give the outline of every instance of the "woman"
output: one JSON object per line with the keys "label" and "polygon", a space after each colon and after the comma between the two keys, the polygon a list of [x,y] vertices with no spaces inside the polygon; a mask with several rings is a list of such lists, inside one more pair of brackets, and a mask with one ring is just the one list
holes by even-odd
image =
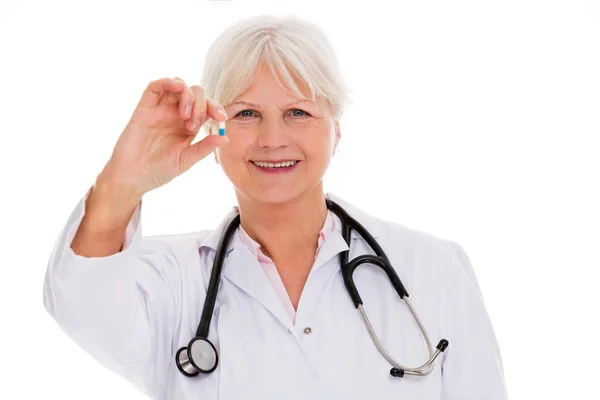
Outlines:
{"label": "woman", "polygon": [[[501,357],[469,259],[458,244],[372,217],[340,198],[324,194],[322,180],[341,137],[339,122],[347,98],[340,72],[328,40],[317,27],[297,19],[265,17],[250,18],[231,27],[218,38],[207,55],[202,86],[189,86],[180,79],[162,78],[149,84],[104,169],[72,213],[52,253],[44,285],[44,307],[71,338],[104,365],[124,377],[153,399],[398,399],[505,399]],[[444,337],[450,344],[420,376],[395,369],[380,353],[345,287],[339,260],[375,253],[365,238],[355,231],[345,241],[340,217],[332,211],[331,200],[365,227],[383,249],[411,296],[411,303],[434,346]],[[142,236],[140,221],[142,195],[171,181],[212,152],[234,187],[238,203],[215,230],[184,235]],[[408,368],[422,366],[432,355],[408,306],[393,289],[385,272],[365,263],[352,274],[374,331],[390,357]],[[205,303],[218,246],[226,228],[231,226],[231,240],[224,243],[223,262],[214,308],[208,307],[208,337],[191,346]],[[192,142],[203,124],[210,134],[196,144]],[[226,136],[216,135],[216,123],[226,121]],[[239,215],[239,225],[228,225]]]}

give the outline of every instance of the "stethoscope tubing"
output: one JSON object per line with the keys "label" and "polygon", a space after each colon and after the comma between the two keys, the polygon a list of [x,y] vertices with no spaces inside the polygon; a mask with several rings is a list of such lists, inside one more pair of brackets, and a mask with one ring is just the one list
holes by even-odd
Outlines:
{"label": "stethoscope tubing", "polygon": [[[359,312],[371,337],[379,352],[393,367],[390,372],[393,377],[401,377],[405,375],[428,375],[433,369],[432,365],[439,353],[444,351],[448,344],[448,340],[442,339],[436,347],[435,353],[428,335],[422,323],[408,298],[408,293],[384,251],[367,229],[352,217],[341,207],[333,201],[326,199],[327,207],[340,218],[342,225],[342,235],[348,246],[348,250],[343,251],[340,255],[341,270],[345,286],[355,307]],[[378,266],[385,272],[398,295],[407,305],[425,339],[428,349],[429,359],[421,366],[414,368],[404,366],[393,359],[384,348],[377,336],[363,307],[363,302],[354,282],[353,274],[357,267],[366,263]],[[239,213],[230,220],[219,240],[200,321],[195,337],[191,340],[189,345],[180,349],[176,355],[177,366],[185,376],[195,376],[198,372],[209,373],[215,370],[218,360],[218,355],[214,346],[208,339],[209,328],[215,305],[222,269],[227,251],[227,246],[231,237],[241,222]],[[352,228],[360,235],[374,251],[376,255],[366,254],[358,256],[349,262],[349,256]],[[192,355],[192,344],[200,340],[200,345],[205,347],[200,349],[202,353],[208,344],[208,349],[212,349],[214,354],[214,360],[210,362],[212,367],[205,369],[200,368],[194,361]]]}
{"label": "stethoscope tubing", "polygon": [[[344,251],[341,255],[341,269],[344,282],[350,296],[355,306],[358,310],[376,347],[381,354],[391,365],[400,370],[401,374],[425,376],[432,372],[432,365],[438,355],[447,345],[447,341],[442,340],[434,353],[430,339],[421,321],[408,298],[408,293],[384,251],[364,226],[354,219],[342,208],[334,202],[327,199],[328,208],[338,215],[342,224],[342,234],[350,249],[351,233],[352,228],[363,238],[376,254],[376,256],[366,254],[355,257],[352,261],[349,261],[349,250]],[[429,358],[423,365],[413,368],[406,367],[393,359],[387,352],[378,338],[363,307],[363,303],[353,279],[353,274],[357,267],[366,263],[375,265],[384,270],[398,295],[407,305],[425,339],[428,351]]]}
{"label": "stethoscope tubing", "polygon": [[227,245],[232,235],[239,225],[240,223],[240,214],[237,214],[228,224],[225,229],[224,234],[222,234],[218,244],[216,253],[210,278],[209,284],[200,322],[196,333],[196,337],[208,338],[209,327],[214,310],[222,269],[227,251]]}

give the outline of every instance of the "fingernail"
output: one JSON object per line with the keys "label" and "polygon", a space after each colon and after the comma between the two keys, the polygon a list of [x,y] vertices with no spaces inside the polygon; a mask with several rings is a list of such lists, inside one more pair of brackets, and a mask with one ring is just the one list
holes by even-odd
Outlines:
{"label": "fingernail", "polygon": [[195,130],[198,126],[199,125],[199,121],[196,120],[192,122],[191,126],[191,130]]}
{"label": "fingernail", "polygon": [[192,106],[188,105],[185,107],[184,114],[186,118],[190,116],[191,111],[191,107]]}
{"label": "fingernail", "polygon": [[226,118],[227,120],[228,116],[224,109],[220,109],[216,112],[225,118]]}

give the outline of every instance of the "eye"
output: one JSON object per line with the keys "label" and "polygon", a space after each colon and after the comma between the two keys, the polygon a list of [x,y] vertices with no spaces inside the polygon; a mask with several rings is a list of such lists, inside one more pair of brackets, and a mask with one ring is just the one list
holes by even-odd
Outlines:
{"label": "eye", "polygon": [[236,116],[240,116],[242,119],[246,118],[250,118],[253,116],[254,110],[248,109],[247,109],[239,112]]}
{"label": "eye", "polygon": [[300,109],[292,109],[292,116],[297,117],[303,117],[310,116],[310,114]]}

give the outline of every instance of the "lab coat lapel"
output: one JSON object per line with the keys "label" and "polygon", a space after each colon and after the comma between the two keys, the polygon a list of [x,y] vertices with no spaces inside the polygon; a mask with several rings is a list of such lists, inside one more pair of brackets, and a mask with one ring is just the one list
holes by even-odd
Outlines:
{"label": "lab coat lapel", "polygon": [[[279,321],[287,328],[291,328],[293,325],[291,320],[284,307],[258,261],[252,254],[245,244],[240,240],[239,230],[233,234],[228,246],[227,255],[224,262],[221,273],[223,278],[228,280],[266,309]],[[238,207],[233,207],[217,228],[206,237],[201,246],[208,247],[216,251],[220,238],[228,223],[239,211]],[[209,260],[214,261],[214,256]]]}
{"label": "lab coat lapel", "polygon": [[[342,252],[350,250],[349,246],[343,237],[341,231],[341,220],[335,214],[333,215],[334,227],[333,232],[329,235],[323,244],[316,257],[315,262],[309,276],[313,275],[320,267],[328,262],[332,258]],[[372,220],[368,215],[357,213],[353,207],[339,198],[335,198],[334,200],[348,212],[353,217],[366,228],[373,237],[377,240],[379,236],[379,230]],[[350,245],[355,246],[357,240],[364,240],[356,231],[352,230]],[[349,259],[353,259],[352,250],[349,254]],[[341,261],[337,256],[338,261],[337,264],[339,265]]]}
{"label": "lab coat lapel", "polygon": [[238,234],[236,232],[234,244],[234,248],[222,271],[223,277],[231,282],[266,309],[280,322],[287,328],[291,328],[293,324],[282,303],[276,293],[275,289],[264,272],[258,261],[241,241]]}
{"label": "lab coat lapel", "polygon": [[[316,256],[314,264],[309,274],[309,278],[316,273],[318,269],[325,264],[332,258],[340,253],[349,249],[348,245],[342,236],[340,230],[340,226],[336,216],[334,216],[334,229],[323,243]],[[339,267],[339,262],[337,264]]]}
{"label": "lab coat lapel", "polygon": [[[256,259],[240,239],[238,231],[233,236],[228,246],[228,253],[222,269],[222,276],[235,285],[267,310],[288,329],[293,327],[293,324],[270,282]],[[350,249],[343,238],[341,232],[341,223],[338,217],[334,215],[334,230],[321,247],[309,275],[300,303],[298,314],[302,313],[304,315],[315,306],[330,277],[340,268],[339,253]],[[379,235],[379,227],[376,220],[351,204],[328,192],[326,196],[339,204],[352,216],[356,219],[377,239]],[[236,214],[238,210],[235,206],[217,228],[204,240],[202,245],[216,250],[221,235],[227,224]],[[356,232],[352,231],[351,238],[351,245],[356,239],[363,240]],[[329,262],[333,257],[337,259]]]}
{"label": "lab coat lapel", "polygon": [[[298,311],[296,318],[296,324],[302,324],[304,318],[309,316],[311,311],[317,306],[320,298],[335,273],[341,272],[341,253],[348,250],[350,260],[358,255],[358,248],[368,247],[360,235],[352,229],[351,233],[350,248],[342,235],[340,218],[333,214],[334,228],[321,247],[311,270],[300,301]],[[375,220],[371,217],[344,200],[328,192],[327,197],[339,204],[345,210],[368,230],[371,235],[377,240],[380,234]]]}
{"label": "lab coat lapel", "polygon": [[303,325],[309,316],[312,310],[314,310],[333,276],[340,271],[340,254],[349,249],[347,244],[336,226],[334,230],[325,240],[320,248],[301,295],[296,315],[296,325]]}

